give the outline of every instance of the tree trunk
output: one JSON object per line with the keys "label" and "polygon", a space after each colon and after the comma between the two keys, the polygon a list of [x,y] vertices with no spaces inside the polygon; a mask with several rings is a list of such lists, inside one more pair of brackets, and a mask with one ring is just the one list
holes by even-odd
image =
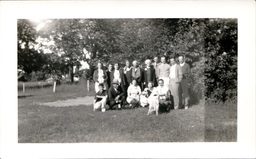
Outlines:
{"label": "tree trunk", "polygon": [[73,62],[69,67],[69,76],[72,84],[74,82],[74,78],[73,67]]}

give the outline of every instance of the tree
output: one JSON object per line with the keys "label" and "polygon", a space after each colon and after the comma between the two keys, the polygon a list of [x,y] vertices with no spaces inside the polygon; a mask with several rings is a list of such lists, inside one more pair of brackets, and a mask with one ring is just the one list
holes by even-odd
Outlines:
{"label": "tree", "polygon": [[73,67],[77,62],[77,61],[81,59],[83,54],[83,39],[82,34],[85,29],[84,27],[83,29],[83,23],[78,19],[54,19],[49,22],[46,25],[39,33],[42,38],[46,38],[51,41],[54,41],[54,47],[51,47],[52,52],[61,57],[63,62],[65,61],[65,64],[68,68],[72,83],[73,81]]}
{"label": "tree", "polygon": [[45,62],[44,63],[43,57],[44,55],[41,50],[37,50],[33,47],[36,43],[37,34],[36,32],[35,25],[28,20],[24,19],[20,19],[16,22],[18,23],[17,34],[17,39],[18,59],[18,67],[19,67],[29,74],[30,73],[33,71],[37,71],[41,69]]}

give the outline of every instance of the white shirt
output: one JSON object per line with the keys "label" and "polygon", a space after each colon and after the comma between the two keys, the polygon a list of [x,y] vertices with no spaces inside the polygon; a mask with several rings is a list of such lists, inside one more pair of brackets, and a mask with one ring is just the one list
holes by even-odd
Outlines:
{"label": "white shirt", "polygon": [[121,83],[121,79],[119,70],[114,70],[114,79],[118,80],[119,83]]}
{"label": "white shirt", "polygon": [[104,74],[102,69],[98,70],[98,79],[99,83],[103,83],[104,81]]}
{"label": "white shirt", "polygon": [[170,71],[170,78],[173,79],[175,78],[175,74],[176,64],[175,64],[171,66]]}
{"label": "white shirt", "polygon": [[184,66],[185,62],[181,63],[180,62],[180,66]]}

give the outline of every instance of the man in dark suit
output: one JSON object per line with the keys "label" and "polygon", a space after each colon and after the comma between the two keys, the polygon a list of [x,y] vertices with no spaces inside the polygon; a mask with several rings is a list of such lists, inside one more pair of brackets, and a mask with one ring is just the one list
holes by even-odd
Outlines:
{"label": "man in dark suit", "polygon": [[143,74],[142,69],[138,66],[138,62],[136,60],[134,61],[133,62],[133,66],[130,73],[131,75],[131,80],[135,80],[134,79],[136,80],[138,85],[141,87],[142,87],[143,78]]}
{"label": "man in dark suit", "polygon": [[156,77],[155,70],[152,66],[151,68],[151,62],[149,59],[145,61],[146,66],[144,70],[143,71],[143,77],[144,81],[143,85],[144,83],[144,88],[148,87],[148,83],[151,82],[153,82],[154,86],[156,86]]}
{"label": "man in dark suit", "polygon": [[124,104],[125,100],[125,96],[123,91],[121,87],[117,84],[119,83],[118,80],[114,79],[112,83],[112,86],[109,88],[108,93],[108,100],[107,104],[109,105],[110,109],[121,109]]}
{"label": "man in dark suit", "polygon": [[[114,69],[110,74],[110,81],[112,82],[113,80],[117,80],[119,86],[121,86],[122,90],[125,91],[126,81],[124,75],[123,70],[119,68],[119,63],[115,63],[114,65]],[[124,92],[125,94],[127,93],[125,92]]]}
{"label": "man in dark suit", "polygon": [[112,64],[109,64],[108,66],[108,70],[106,72],[107,78],[108,76],[107,81],[107,90],[111,87],[112,83],[111,79],[112,80],[114,79],[112,78],[111,77],[111,72],[113,71],[113,67]]}
{"label": "man in dark suit", "polygon": [[130,75],[131,69],[130,62],[127,60],[126,59],[125,66],[123,69],[123,72],[125,77],[126,83],[126,84],[127,89],[132,81],[131,78],[131,73]]}

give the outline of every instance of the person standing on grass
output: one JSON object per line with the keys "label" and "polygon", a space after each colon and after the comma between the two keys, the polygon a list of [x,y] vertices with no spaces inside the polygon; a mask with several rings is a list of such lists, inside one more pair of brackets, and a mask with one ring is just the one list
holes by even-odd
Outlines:
{"label": "person standing on grass", "polygon": [[127,99],[128,105],[129,103],[129,108],[132,108],[138,106],[140,101],[141,89],[137,84],[137,82],[134,78],[132,81],[132,84],[128,87],[127,94],[128,95],[126,101]]}
{"label": "person standing on grass", "polygon": [[99,62],[98,61],[97,68],[94,72],[93,77],[93,79],[95,83],[95,92],[98,92],[99,91],[98,88],[99,83],[103,83],[105,86],[107,81],[107,76],[105,70],[102,69],[102,64]]}
{"label": "person standing on grass", "polygon": [[155,70],[156,79],[158,80],[158,72],[157,68],[159,64],[159,61],[157,56],[156,55],[153,59],[154,63],[153,61],[152,65]]}
{"label": "person standing on grass", "polygon": [[143,75],[144,83],[143,83],[145,87],[143,88],[148,87],[148,84],[150,81],[154,83],[155,86],[156,84],[156,79],[155,70],[152,66],[151,68],[151,60],[147,59],[145,62],[146,66],[144,70],[143,71]]}
{"label": "person standing on grass", "polygon": [[107,108],[106,109],[107,96],[108,98],[107,93],[107,91],[102,88],[104,88],[104,84],[100,83],[98,86],[98,90],[99,90],[96,94],[95,96],[94,103],[93,111],[98,110],[102,110],[100,111],[105,112]]}
{"label": "person standing on grass", "polygon": [[126,84],[126,83],[123,71],[121,68],[120,70],[119,63],[115,63],[114,65],[114,69],[110,74],[110,80],[112,81],[116,80],[114,81],[117,81],[119,86],[121,86],[122,90],[123,91],[125,96],[126,96],[126,92],[124,92]]}
{"label": "person standing on grass", "polygon": [[131,78],[132,80],[136,80],[137,84],[141,87],[142,85],[142,77],[143,79],[142,75],[143,77],[142,70],[138,65],[138,61],[134,60],[136,61],[133,61],[133,66],[131,70]]}
{"label": "person standing on grass", "polygon": [[165,87],[169,88],[169,79],[170,69],[170,65],[166,63],[166,57],[164,56],[162,57],[161,58],[161,62],[158,66],[157,69],[158,75],[158,79],[162,79],[164,82]]}
{"label": "person standing on grass", "polygon": [[127,85],[126,84],[127,90],[132,81],[131,80],[131,68],[130,63],[127,59],[125,62],[125,67],[123,69],[124,74]]}
{"label": "person standing on grass", "polygon": [[169,78],[170,76],[170,88],[171,94],[173,97],[174,105],[174,109],[179,109],[181,104],[181,92],[180,83],[182,79],[182,71],[181,67],[177,64],[176,63],[174,56],[173,55],[170,59],[171,68],[170,69],[170,73]]}
{"label": "person standing on grass", "polygon": [[123,106],[125,102],[125,97],[124,93],[122,89],[119,85],[119,81],[115,79],[112,81],[112,85],[108,90],[108,99],[107,103],[110,107],[110,109],[121,109]]}
{"label": "person standing on grass", "polygon": [[182,96],[182,100],[184,104],[186,110],[187,108],[188,110],[189,103],[189,99],[190,99],[188,91],[188,79],[189,79],[191,75],[190,66],[186,63],[185,62],[184,56],[182,55],[180,55],[178,59],[179,59],[180,65],[182,69],[182,78],[181,82]]}
{"label": "person standing on grass", "polygon": [[106,72],[107,78],[107,90],[111,87],[112,83],[111,78],[111,72],[113,71],[113,67],[111,63],[110,65],[109,63],[108,68]]}

